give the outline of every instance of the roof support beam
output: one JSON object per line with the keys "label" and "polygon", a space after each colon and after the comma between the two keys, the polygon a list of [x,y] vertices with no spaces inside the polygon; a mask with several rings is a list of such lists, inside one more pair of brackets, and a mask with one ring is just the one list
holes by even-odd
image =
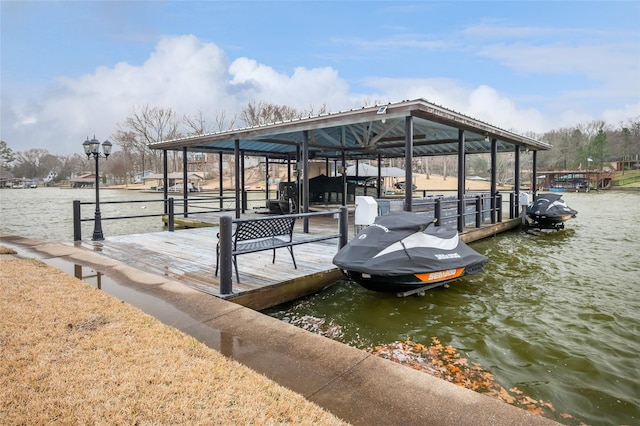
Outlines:
{"label": "roof support beam", "polygon": [[413,117],[408,115],[405,119],[405,210],[411,212],[412,210],[412,196],[413,188],[412,171],[413,149]]}
{"label": "roof support beam", "polygon": [[491,170],[490,168],[491,176],[491,214],[490,212],[491,220],[491,224],[496,224],[496,212],[497,182],[497,139],[492,137],[491,142]]}
{"label": "roof support beam", "polygon": [[235,188],[235,216],[237,220],[241,217],[240,206],[240,160],[240,142],[238,138],[234,142],[234,154],[235,174],[234,178]]}
{"label": "roof support beam", "polygon": [[378,154],[377,159],[377,163],[378,168],[377,173],[377,179],[376,183],[377,191],[377,199],[381,198],[382,194],[382,177],[381,179],[382,171],[382,158],[381,154]]}
{"label": "roof support beam", "polygon": [[519,202],[520,180],[520,146],[515,144],[514,161],[514,204],[513,208],[514,212],[514,217],[517,217],[519,214]]}
{"label": "roof support beam", "polygon": [[537,151],[533,150],[535,151],[532,151],[532,171],[531,182],[532,186],[533,200],[531,201],[535,201],[538,189],[537,168]]}
{"label": "roof support beam", "polygon": [[[325,131],[323,129],[319,128],[320,129],[315,129],[315,133],[316,132],[332,144],[339,145],[340,145],[340,141],[337,140]],[[327,145],[327,147],[330,147],[335,148],[335,146],[331,145]],[[321,146],[321,145],[314,143],[314,146]]]}
{"label": "roof support beam", "polygon": [[[163,177],[164,181],[163,190],[163,194],[164,200],[168,200],[168,184],[169,186],[168,179],[168,152],[165,148],[163,151]],[[165,201],[164,209],[164,213],[168,215],[168,206],[166,202]]]}
{"label": "roof support beam", "polygon": [[465,222],[464,218],[465,206],[465,189],[466,173],[465,162],[466,158],[465,149],[465,137],[464,130],[460,129],[458,131],[458,189],[457,187],[458,195],[458,220],[457,225],[459,233],[463,231]]}
{"label": "roof support beam", "polygon": [[342,206],[346,206],[347,189],[346,162],[346,154],[344,150],[342,151],[341,160],[342,164],[341,168],[342,172],[341,171],[342,183],[342,191],[341,204]]}
{"label": "roof support beam", "polygon": [[[303,198],[303,213],[308,213],[309,209],[309,166],[308,162],[309,154],[309,131],[303,131],[303,152],[302,157],[303,171],[302,169],[303,175],[302,196]],[[303,219],[303,232],[308,234],[309,230],[309,219],[306,215]]]}
{"label": "roof support beam", "polygon": [[224,182],[223,177],[223,153],[221,150],[219,153],[219,206],[221,210],[223,207],[223,197],[224,193],[223,182]]}
{"label": "roof support beam", "polygon": [[188,217],[188,177],[187,148],[183,146],[182,155],[182,160],[183,174],[182,172],[183,180],[183,206],[184,218]]}
{"label": "roof support beam", "polygon": [[270,190],[270,183],[269,162],[269,157],[267,154],[265,157],[265,178],[266,182],[265,182],[267,190],[266,193],[266,197],[267,203],[268,203],[270,196],[269,194]]}
{"label": "roof support beam", "polygon": [[242,200],[241,198],[241,213],[244,214],[246,210],[247,206],[246,194],[245,185],[245,155],[244,150],[240,150],[240,169],[241,175],[240,188]]}

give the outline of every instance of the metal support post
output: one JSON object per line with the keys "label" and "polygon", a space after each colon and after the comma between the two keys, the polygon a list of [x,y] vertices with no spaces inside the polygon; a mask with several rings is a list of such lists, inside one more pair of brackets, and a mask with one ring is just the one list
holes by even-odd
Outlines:
{"label": "metal support post", "polygon": [[508,195],[510,195],[509,208],[509,218],[512,219],[515,217],[514,212],[515,200],[515,196],[513,192],[512,192]]}
{"label": "metal support post", "polygon": [[219,247],[220,253],[219,253],[220,281],[220,294],[232,294],[232,233],[232,218],[229,216],[223,216],[220,218]]}
{"label": "metal support post", "polygon": [[73,210],[74,242],[81,241],[81,204],[80,200],[73,200]]}
{"label": "metal support post", "polygon": [[339,248],[343,247],[347,244],[348,240],[348,206],[341,206],[340,209],[339,225],[340,235]]}
{"label": "metal support post", "polygon": [[168,199],[168,228],[169,232],[174,232],[175,225],[174,217],[175,219],[174,210],[174,198],[172,197]]}

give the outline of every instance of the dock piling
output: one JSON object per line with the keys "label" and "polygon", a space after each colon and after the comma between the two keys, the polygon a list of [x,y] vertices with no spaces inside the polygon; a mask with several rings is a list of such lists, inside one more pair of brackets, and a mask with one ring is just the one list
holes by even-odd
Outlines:
{"label": "dock piling", "polygon": [[73,216],[74,238],[74,242],[81,241],[81,207],[80,200],[73,200]]}
{"label": "dock piling", "polygon": [[220,253],[219,259],[220,275],[220,294],[232,294],[232,217],[224,215],[220,219],[219,247]]}
{"label": "dock piling", "polygon": [[341,206],[340,208],[339,231],[340,235],[339,244],[339,249],[343,247],[347,244],[348,240],[348,206]]}

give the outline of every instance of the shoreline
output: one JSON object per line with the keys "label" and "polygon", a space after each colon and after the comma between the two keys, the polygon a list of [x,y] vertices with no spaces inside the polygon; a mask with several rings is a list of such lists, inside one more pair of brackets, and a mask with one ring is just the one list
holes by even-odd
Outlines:
{"label": "shoreline", "polygon": [[[142,272],[105,258],[100,254],[62,244],[41,243],[3,235],[3,241],[29,247],[26,259],[17,261],[38,268],[38,274],[21,272],[9,275],[5,266],[0,273],[2,287],[13,281],[1,299],[4,306],[12,293],[17,299],[2,310],[17,317],[2,327],[1,340],[9,341],[16,330],[3,328],[12,323],[26,331],[34,322],[31,317],[45,316],[28,344],[20,345],[20,351],[40,344],[43,349],[34,353],[39,362],[11,367],[16,374],[4,379],[6,413],[16,416],[13,392],[27,392],[19,401],[21,411],[16,418],[31,423],[37,413],[46,421],[50,417],[42,412],[52,408],[41,400],[67,404],[57,418],[71,417],[94,423],[96,407],[107,407],[110,418],[101,417],[97,423],[129,422],[140,419],[130,413],[143,413],[142,423],[229,424],[260,422],[271,424],[344,424],[339,417],[357,424],[389,423],[459,425],[520,424],[538,425],[558,424],[548,419],[383,358],[306,331],[241,306],[211,297],[159,276]],[[164,350],[168,345],[183,355],[203,346],[217,355],[223,354],[240,362],[239,371],[252,371],[294,392],[295,398],[281,396],[280,391],[267,392],[267,396],[277,396],[271,402],[258,400],[255,412],[233,379],[218,378],[216,389],[205,392],[213,403],[201,403],[199,387],[192,387],[193,380],[206,381],[213,377],[211,368],[189,380],[172,377],[176,364],[166,361],[175,357]],[[103,279],[117,276],[147,296],[160,298],[186,314],[189,320],[175,329],[121,301],[39,261],[38,257],[57,266],[62,262],[86,264],[104,273]],[[137,389],[129,398],[112,401],[113,394],[123,390],[110,388],[103,394],[102,387],[114,374],[124,375],[117,385]],[[74,378],[67,380],[66,365],[42,360],[59,359],[61,350],[73,352],[72,360],[94,357],[93,361],[74,364]],[[143,319],[143,326],[113,317],[116,308],[130,310]],[[317,406],[294,408],[295,413],[264,417],[271,410],[283,410],[300,400]],[[69,347],[68,334],[78,330],[84,333],[81,347]],[[235,409],[215,404],[229,393],[242,401],[234,403]],[[131,334],[142,327],[145,331],[143,348],[132,348],[139,340]],[[175,412],[181,413],[197,400],[196,414],[175,417]],[[166,338],[167,329],[180,337],[184,343],[172,343]],[[123,341],[129,342],[124,355],[111,359]],[[38,380],[62,379],[60,384],[43,386]],[[240,416],[212,423],[221,413]],[[32,393],[34,388],[53,389],[53,394]],[[60,284],[67,280],[74,282],[73,289]],[[160,388],[160,395],[146,394],[156,388]],[[187,382],[185,390],[176,390],[182,382]],[[9,346],[3,349],[5,354],[16,348]],[[142,370],[133,375],[142,359]],[[385,386],[380,386],[380,377],[386,377]],[[165,402],[167,393],[176,396]],[[159,397],[158,405],[148,402]],[[116,336],[100,334],[114,331]],[[166,374],[169,378],[152,379]],[[244,380],[249,373],[239,373]],[[101,347],[104,338],[110,343]],[[197,352],[200,366],[202,354]],[[65,306],[66,299],[74,303]],[[35,277],[47,276],[46,281]],[[15,360],[25,358],[21,353]]]}

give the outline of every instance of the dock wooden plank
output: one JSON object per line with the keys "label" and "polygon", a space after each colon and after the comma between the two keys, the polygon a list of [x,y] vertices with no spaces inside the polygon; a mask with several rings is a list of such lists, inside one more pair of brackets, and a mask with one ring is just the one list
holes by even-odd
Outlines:
{"label": "dock wooden plank", "polygon": [[[218,227],[179,230],[174,232],[164,232],[108,237],[102,244],[102,254],[145,271],[168,276],[196,289],[219,296],[219,277],[215,276],[216,257],[215,253],[217,242]],[[298,267],[296,270],[286,248],[277,249],[275,263],[272,263],[274,253],[270,250],[237,256],[238,268],[241,282],[237,283],[233,276],[233,288],[234,294],[254,291],[288,281],[299,279],[307,275],[325,272],[336,269],[331,260],[338,250],[338,238],[329,240],[297,245],[293,247]],[[294,241],[302,241],[310,235],[294,232]]]}
{"label": "dock wooden plank", "polygon": [[[219,294],[220,278],[215,276],[217,235],[219,231],[219,226],[201,228],[108,237],[101,243],[102,254],[144,271],[169,277],[208,294],[227,298],[254,309],[262,309],[316,292],[327,285],[327,281],[334,282],[342,277],[339,270],[333,265],[332,260],[338,250],[338,239],[295,245],[294,252],[298,267],[296,270],[286,247],[277,249],[276,260],[273,264],[271,250],[237,256],[238,267],[241,283],[236,282],[234,273],[232,281],[233,289],[232,296]],[[304,234],[302,221],[298,221],[294,229],[294,241],[300,241],[321,234],[326,235],[337,234],[338,221],[323,216],[322,221],[312,222],[310,234]],[[520,220],[515,219],[492,225],[485,225],[480,229],[465,229],[460,238],[467,242],[493,235],[519,226]],[[349,230],[349,238],[353,238],[355,230],[352,221]],[[83,242],[89,250],[95,249],[91,242]]]}

